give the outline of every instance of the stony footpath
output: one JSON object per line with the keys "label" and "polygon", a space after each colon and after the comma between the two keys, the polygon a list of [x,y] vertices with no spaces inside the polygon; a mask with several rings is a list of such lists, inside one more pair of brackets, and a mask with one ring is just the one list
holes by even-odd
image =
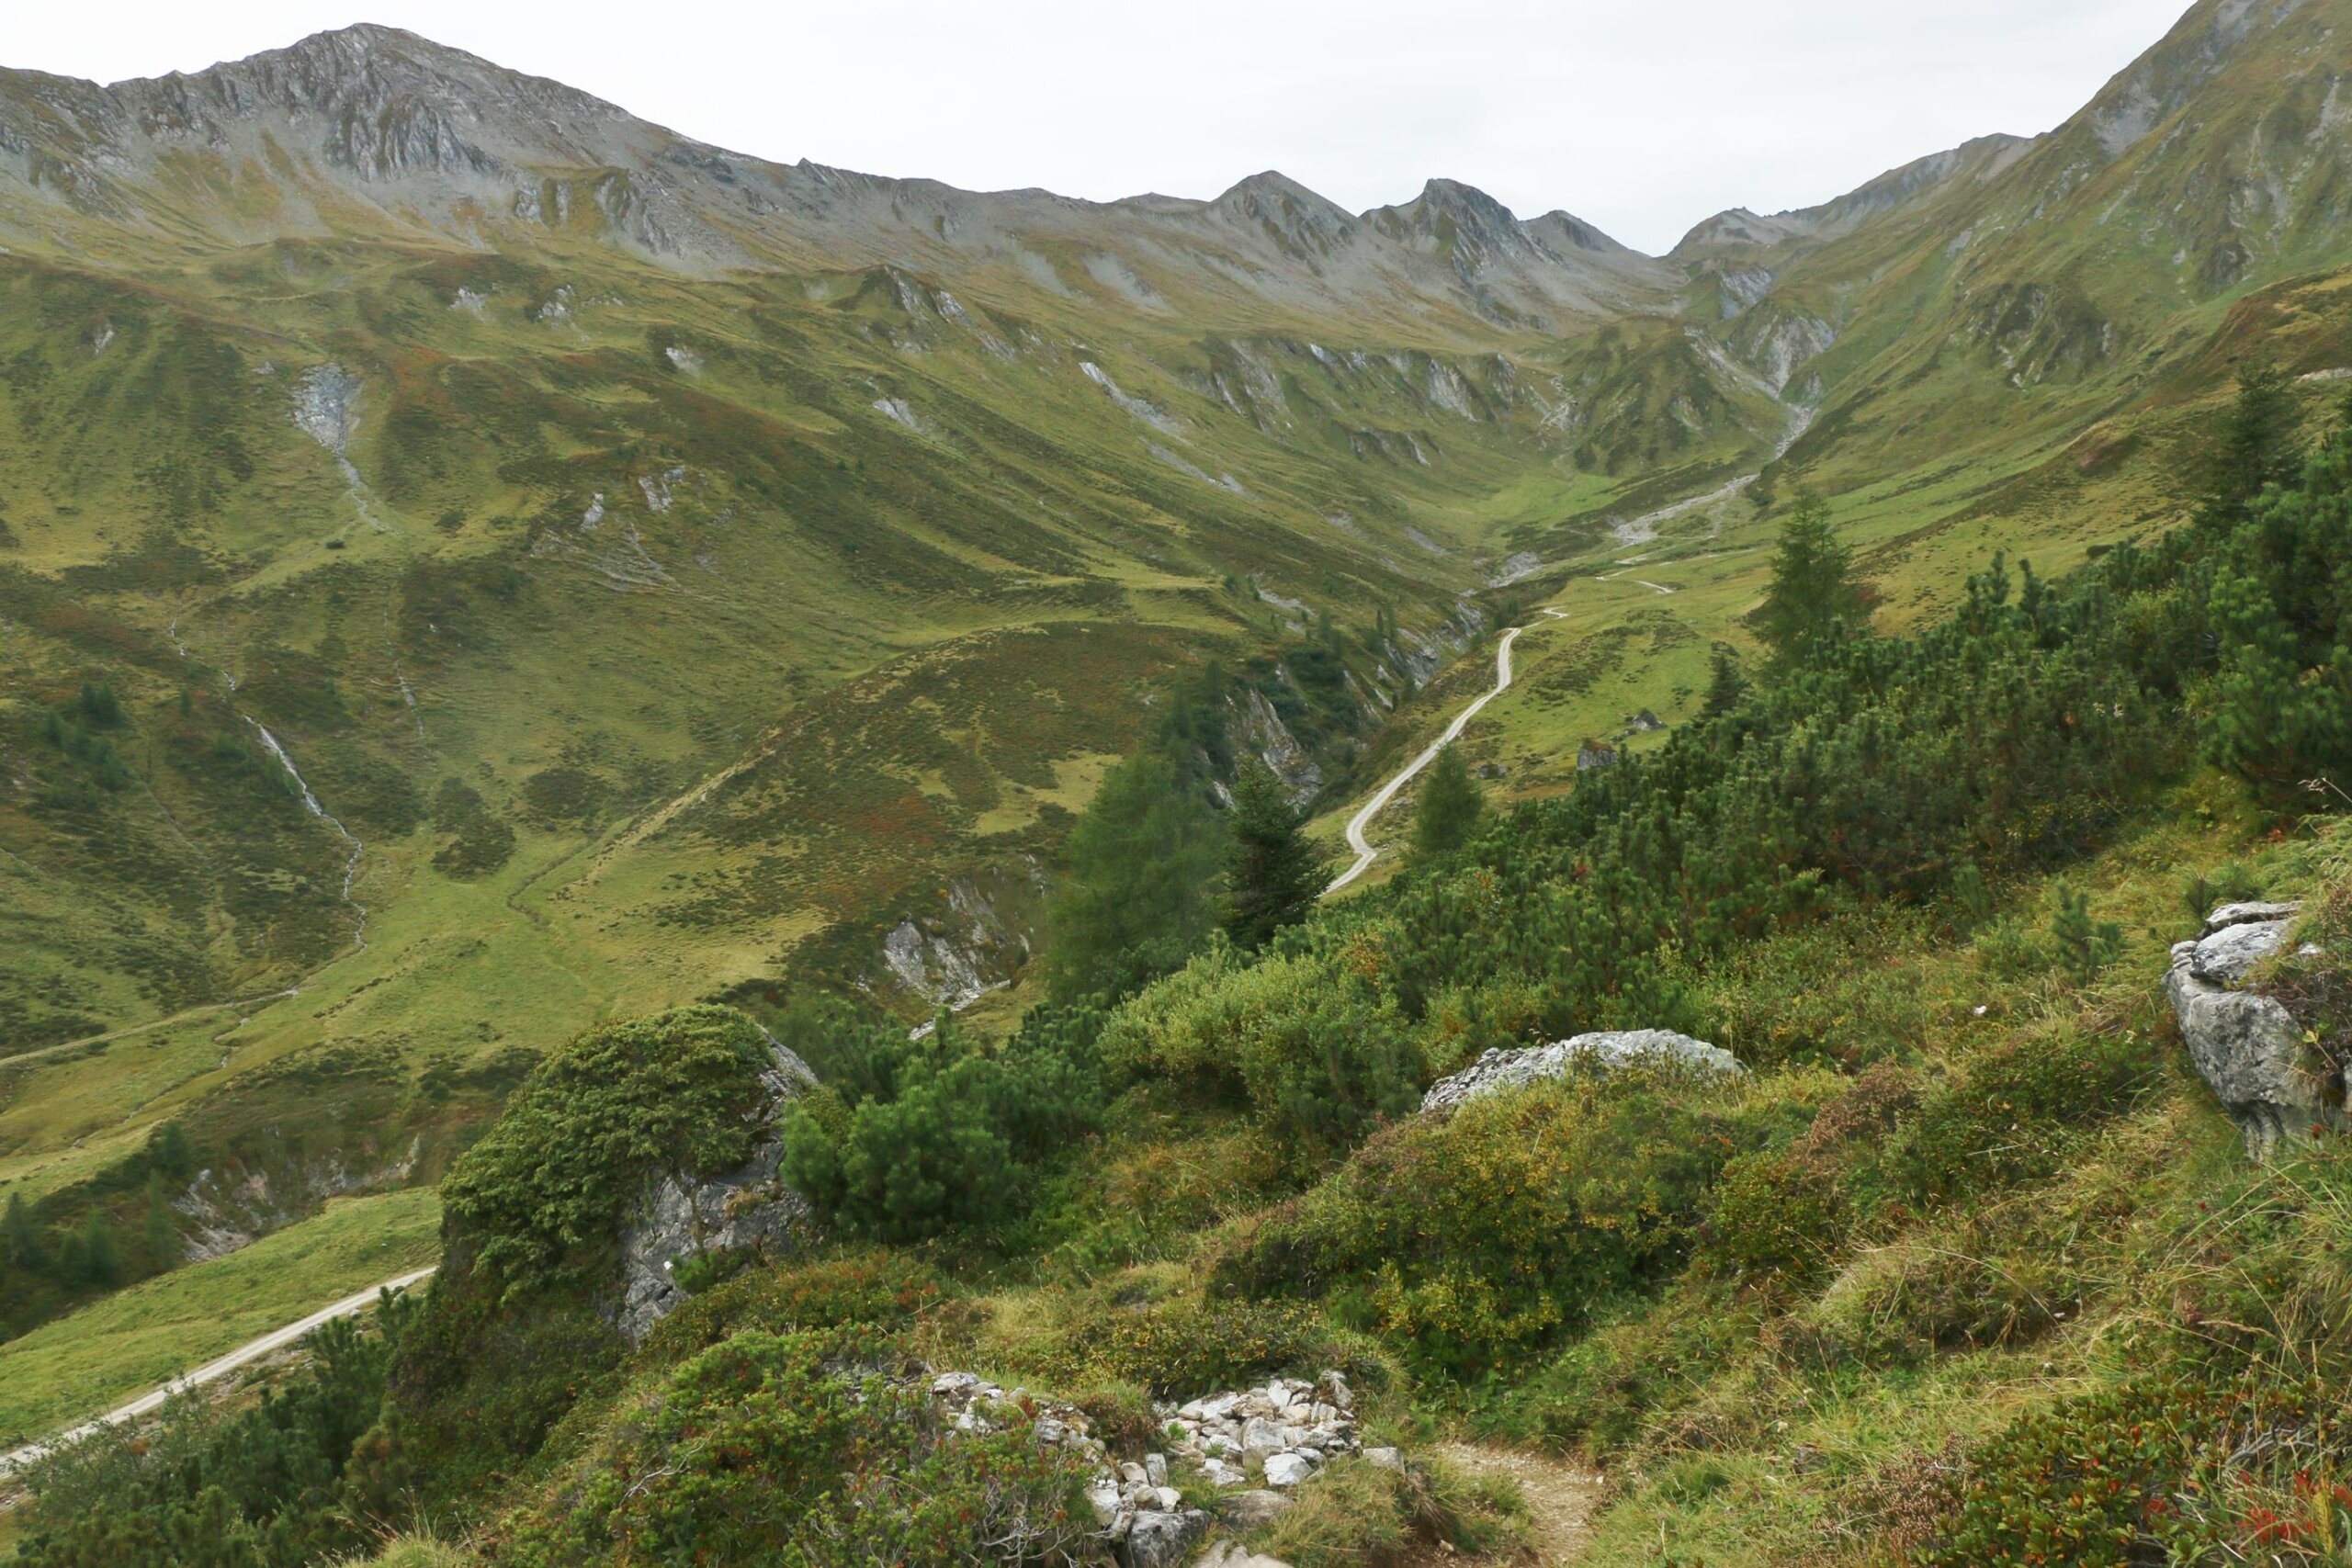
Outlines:
{"label": "stony footpath", "polygon": [[[1189,1506],[1170,1474],[1192,1469],[1224,1495],[1218,1513],[1241,1529],[1264,1523],[1291,1506],[1288,1494],[1335,1458],[1360,1453],[1371,1462],[1402,1468],[1403,1457],[1396,1449],[1360,1447],[1352,1392],[1341,1373],[1329,1371],[1315,1382],[1276,1378],[1264,1385],[1155,1407],[1167,1447],[1129,1461],[1114,1460],[1082,1411],[997,1385],[972,1373],[950,1371],[932,1377],[930,1393],[954,1429],[986,1432],[1025,1424],[1042,1446],[1062,1448],[1096,1466],[1089,1494],[1103,1547],[1129,1568],[1178,1568],[1190,1560],[1214,1524],[1209,1510]],[[1269,1562],[1232,1550],[1220,1553],[1233,1563]]]}

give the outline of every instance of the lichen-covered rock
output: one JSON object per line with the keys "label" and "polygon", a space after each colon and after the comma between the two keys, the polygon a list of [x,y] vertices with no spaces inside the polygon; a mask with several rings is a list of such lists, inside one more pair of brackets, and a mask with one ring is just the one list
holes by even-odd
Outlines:
{"label": "lichen-covered rock", "polygon": [[[685,1299],[673,1277],[674,1261],[696,1253],[752,1249],[771,1253],[783,1250],[811,1212],[807,1201],[780,1180],[781,1142],[772,1134],[760,1141],[747,1163],[732,1172],[690,1182],[673,1171],[650,1182],[634,1221],[622,1232],[623,1286],[615,1325],[631,1347]],[[767,1096],[763,1115],[771,1127],[784,1105],[817,1083],[814,1073],[790,1050],[771,1039],[775,1065],[761,1077]]]}
{"label": "lichen-covered rock", "polygon": [[1710,1075],[1736,1075],[1746,1070],[1731,1054],[1711,1044],[1668,1030],[1589,1032],[1551,1044],[1515,1051],[1489,1050],[1468,1068],[1439,1081],[1427,1091],[1421,1110],[1430,1111],[1565,1077],[1577,1070],[1610,1071],[1640,1065],[1678,1066]]}
{"label": "lichen-covered rock", "polygon": [[2306,1135],[2315,1128],[2343,1125],[2343,1081],[2337,1070],[2309,1053],[2301,1026],[2276,998],[2244,987],[2254,968],[2285,945],[2301,906],[2290,904],[2243,904],[2222,907],[2210,917],[2201,938],[2176,945],[2165,986],[2194,1065],[2245,1134],[2250,1154],[2260,1158],[2282,1138]]}
{"label": "lichen-covered rock", "polygon": [[1153,1510],[1136,1513],[1125,1537],[1125,1547],[1128,1568],[1180,1568],[1208,1532],[1211,1520],[1205,1512],[1195,1508],[1172,1511]]}

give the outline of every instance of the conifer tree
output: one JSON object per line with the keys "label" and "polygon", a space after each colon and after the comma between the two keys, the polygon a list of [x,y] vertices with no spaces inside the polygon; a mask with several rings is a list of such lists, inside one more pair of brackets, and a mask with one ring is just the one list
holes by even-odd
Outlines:
{"label": "conifer tree", "polygon": [[1719,716],[1734,710],[1747,695],[1748,683],[1736,649],[1728,644],[1717,643],[1712,651],[1710,684],[1703,702],[1702,716],[1711,717]]}
{"label": "conifer tree", "polygon": [[2303,457],[2298,434],[2299,416],[2290,378],[2275,366],[2265,364],[2244,367],[2240,372],[2236,402],[2211,448],[2204,482],[2194,513],[2199,525],[2226,528],[2245,520],[2267,486],[2293,482]]}
{"label": "conifer tree", "polygon": [[1809,491],[1801,493],[1781,532],[1765,602],[1753,615],[1758,636],[1785,665],[1801,662],[1836,637],[1840,627],[1851,633],[1868,628],[1868,598],[1852,575],[1850,553],[1837,537],[1826,502]]}
{"label": "conifer tree", "polygon": [[160,1272],[169,1269],[180,1260],[179,1238],[160,1171],[151,1170],[147,1180],[141,1243],[144,1263],[150,1270]]}
{"label": "conifer tree", "polygon": [[1148,750],[1112,771],[1070,837],[1069,871],[1051,913],[1052,943],[1048,951],[1048,992],[1056,1001],[1072,1002],[1091,997],[1116,998],[1180,965],[1216,927],[1220,908],[1215,885],[1224,855],[1224,828],[1204,793],[1189,784],[1170,757]]}
{"label": "conifer tree", "polygon": [[149,1147],[150,1167],[175,1180],[191,1176],[197,1167],[193,1146],[185,1128],[177,1120],[165,1122],[155,1132]]}
{"label": "conifer tree", "polygon": [[1227,859],[1227,897],[1223,927],[1238,946],[1249,951],[1261,946],[1279,929],[1305,919],[1320,892],[1320,857],[1300,830],[1300,818],[1279,778],[1261,761],[1252,757],[1244,763],[1236,778],[1230,822],[1231,846]]}
{"label": "conifer tree", "polygon": [[70,1271],[74,1283],[109,1290],[122,1283],[123,1270],[119,1249],[113,1230],[99,1212],[93,1210],[82,1230],[73,1237],[75,1268]]}
{"label": "conifer tree", "polygon": [[1474,836],[1487,810],[1484,796],[1455,746],[1449,744],[1434,758],[1420,794],[1415,823],[1413,843],[1416,853],[1424,857],[1441,856],[1457,851]]}
{"label": "conifer tree", "polygon": [[4,1219],[0,1219],[0,1254],[4,1254],[7,1262],[17,1269],[36,1267],[41,1258],[36,1224],[20,1191],[10,1194]]}

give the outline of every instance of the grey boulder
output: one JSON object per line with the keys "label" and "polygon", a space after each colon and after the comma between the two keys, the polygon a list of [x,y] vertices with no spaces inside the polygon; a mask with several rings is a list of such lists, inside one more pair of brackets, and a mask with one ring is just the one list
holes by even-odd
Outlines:
{"label": "grey boulder", "polygon": [[2244,987],[2254,968],[2283,946],[2301,906],[2290,904],[2245,904],[2222,907],[2210,917],[2201,938],[2175,946],[2165,985],[2193,1063],[2245,1136],[2249,1152],[2259,1158],[2283,1139],[2342,1124],[2340,1073],[2307,1050],[2302,1028],[2278,999]]}
{"label": "grey boulder", "polygon": [[1574,1070],[1610,1072],[1631,1066],[1676,1067],[1708,1076],[1735,1076],[1746,1070],[1731,1054],[1711,1044],[1668,1030],[1643,1030],[1585,1033],[1558,1043],[1515,1051],[1489,1050],[1470,1066],[1436,1083],[1426,1093],[1421,1110],[1426,1113],[1569,1076]]}
{"label": "grey boulder", "polygon": [[1209,1515],[1196,1508],[1179,1511],[1137,1511],[1125,1539],[1127,1568],[1179,1568],[1207,1533],[1210,1524]]}

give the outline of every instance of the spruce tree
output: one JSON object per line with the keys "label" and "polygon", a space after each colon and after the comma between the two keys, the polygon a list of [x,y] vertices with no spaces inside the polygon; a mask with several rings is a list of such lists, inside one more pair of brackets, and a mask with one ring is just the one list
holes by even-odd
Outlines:
{"label": "spruce tree", "polygon": [[1728,644],[1716,643],[1712,651],[1710,684],[1703,702],[1702,716],[1710,717],[1720,716],[1736,709],[1747,694],[1748,683],[1736,649]]}
{"label": "spruce tree", "polygon": [[0,1219],[0,1252],[4,1252],[7,1262],[17,1269],[38,1267],[41,1255],[35,1223],[21,1192],[10,1194],[4,1219]]}
{"label": "spruce tree", "polygon": [[2194,516],[2205,527],[2228,527],[2245,520],[2267,486],[2293,482],[2304,456],[2297,433],[2300,421],[2290,378],[2275,366],[2266,364],[2242,367],[2233,411],[2211,446]]}
{"label": "spruce tree", "polygon": [[1752,616],[1758,635],[1784,664],[1802,662],[1817,648],[1833,639],[1841,627],[1852,632],[1868,628],[1868,599],[1861,585],[1853,578],[1850,553],[1836,536],[1826,504],[1814,491],[1802,491],[1788,521],[1783,525],[1765,602]]}
{"label": "spruce tree", "polygon": [[1485,815],[1485,798],[1455,746],[1449,744],[1434,758],[1419,795],[1412,842],[1416,854],[1425,857],[1442,856],[1462,848],[1474,836]]}
{"label": "spruce tree", "polygon": [[1276,931],[1305,919],[1320,892],[1320,857],[1300,830],[1300,818],[1280,780],[1264,762],[1251,757],[1240,768],[1233,789],[1234,804],[1229,821],[1231,846],[1227,858],[1227,897],[1223,927],[1238,946],[1250,951],[1263,945]]}
{"label": "spruce tree", "polygon": [[113,1230],[100,1213],[93,1210],[78,1237],[80,1260],[80,1283],[101,1289],[111,1289],[122,1283],[123,1270],[119,1249]]}
{"label": "spruce tree", "polygon": [[141,1246],[145,1266],[152,1271],[162,1272],[175,1266],[180,1259],[181,1251],[177,1228],[165,1192],[160,1171],[151,1170],[147,1181]]}
{"label": "spruce tree", "polygon": [[191,1176],[197,1167],[193,1147],[184,1126],[175,1119],[164,1124],[152,1137],[149,1147],[149,1160],[151,1168],[175,1180]]}
{"label": "spruce tree", "polygon": [[1050,915],[1051,942],[1047,956],[1049,995],[1058,1003],[1121,996],[1181,965],[1216,926],[1220,905],[1215,886],[1224,855],[1224,827],[1204,792],[1189,784],[1170,758],[1153,750],[1137,754],[1108,774],[1069,839],[1069,867]]}

